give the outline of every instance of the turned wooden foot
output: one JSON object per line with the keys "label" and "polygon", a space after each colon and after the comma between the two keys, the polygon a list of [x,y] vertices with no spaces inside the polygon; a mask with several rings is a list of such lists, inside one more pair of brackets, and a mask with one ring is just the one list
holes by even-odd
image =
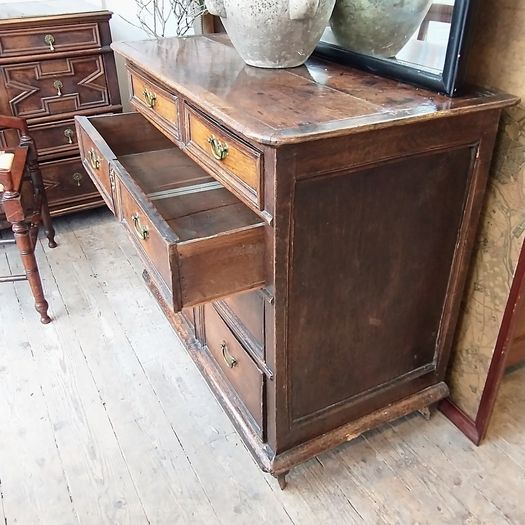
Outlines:
{"label": "turned wooden foot", "polygon": [[433,411],[433,407],[427,406],[429,407],[425,407],[419,410],[418,411],[423,418],[427,421],[430,421],[431,417],[432,419]]}
{"label": "turned wooden foot", "polygon": [[289,471],[276,475],[276,477],[280,488],[282,490],[286,489],[287,483],[286,477]]}
{"label": "turned wooden foot", "polygon": [[55,230],[53,226],[48,206],[47,199],[44,195],[42,205],[42,221],[44,228],[45,233],[48,240],[48,244],[49,248],[56,248],[57,244],[55,240]]}
{"label": "turned wooden foot", "polygon": [[14,233],[16,243],[19,250],[28,281],[30,285],[33,296],[35,300],[35,308],[40,315],[40,320],[42,324],[48,324],[51,320],[48,314],[48,304],[45,299],[42,285],[34,252],[34,247],[32,243],[28,227],[25,222],[21,221],[13,224],[12,229]]}

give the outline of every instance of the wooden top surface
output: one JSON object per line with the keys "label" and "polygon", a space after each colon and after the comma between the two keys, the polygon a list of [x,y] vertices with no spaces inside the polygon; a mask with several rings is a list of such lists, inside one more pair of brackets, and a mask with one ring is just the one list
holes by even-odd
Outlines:
{"label": "wooden top surface", "polygon": [[108,11],[99,9],[92,4],[80,1],[64,0],[51,0],[47,1],[35,1],[10,3],[4,4],[0,3],[0,26],[5,23],[11,23],[18,20],[26,21],[27,19],[56,18],[66,19],[79,14],[108,14]]}
{"label": "wooden top surface", "polygon": [[225,35],[206,35],[193,37],[113,43],[114,50],[151,75],[198,105],[228,126],[245,136],[261,143],[276,144],[292,143],[322,137],[343,135],[371,128],[402,124],[410,120],[419,120],[512,105],[518,98],[504,94],[481,91],[470,96],[452,99],[438,94],[314,57],[301,67],[281,70],[263,69],[246,66]]}

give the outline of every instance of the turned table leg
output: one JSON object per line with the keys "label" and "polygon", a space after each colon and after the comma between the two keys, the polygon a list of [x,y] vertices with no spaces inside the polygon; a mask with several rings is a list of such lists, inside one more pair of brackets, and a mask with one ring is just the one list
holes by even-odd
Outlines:
{"label": "turned table leg", "polygon": [[55,231],[53,226],[42,176],[36,156],[35,147],[31,138],[27,135],[23,135],[21,139],[21,143],[29,147],[29,159],[27,164],[29,173],[33,186],[35,198],[35,203],[38,209],[37,213],[40,217],[43,224],[49,247],[52,248],[58,247],[55,241]]}
{"label": "turned table leg", "polygon": [[32,292],[35,302],[35,308],[40,315],[40,319],[43,324],[48,324],[51,320],[47,313],[48,309],[48,304],[45,298],[40,277],[28,226],[25,222],[21,221],[13,224],[12,229],[14,233],[16,243],[20,253],[22,261]]}

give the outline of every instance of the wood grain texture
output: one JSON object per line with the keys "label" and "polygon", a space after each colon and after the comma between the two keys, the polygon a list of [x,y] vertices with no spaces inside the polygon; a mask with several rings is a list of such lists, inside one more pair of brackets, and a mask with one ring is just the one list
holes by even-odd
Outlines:
{"label": "wood grain texture", "polygon": [[[163,239],[174,238],[146,254],[145,280],[181,334],[191,354],[262,467],[281,476],[295,464],[343,441],[346,429],[365,425],[369,415],[376,425],[395,414],[421,408],[427,391],[447,393],[443,381],[456,325],[501,109],[517,102],[513,96],[473,90],[470,95],[453,100],[314,58],[298,70],[266,71],[246,67],[223,35],[121,44],[114,46],[127,60],[131,76],[138,72],[152,87],[164,90],[180,103],[182,122],[179,139],[142,104],[134,107],[200,166],[247,205],[228,203],[225,193],[176,200],[157,199],[138,190],[134,178],[148,172],[144,167],[123,176],[122,194],[134,193],[122,201],[131,235],[130,208],[138,205],[146,225],[152,219]],[[216,357],[205,349],[208,306],[194,309],[193,314],[175,315],[183,306],[198,305],[234,292],[263,286],[269,300],[264,307],[264,350],[223,302],[214,307],[260,371],[269,379],[263,392],[263,439],[254,431],[241,399],[261,399],[259,384],[253,380],[253,393],[244,385],[225,381]],[[207,146],[211,137],[232,149],[221,161],[212,157]],[[266,224],[238,224],[252,209]],[[157,268],[160,256],[164,260],[167,245],[171,251],[170,263]],[[164,161],[156,163],[155,169],[162,173]],[[242,184],[253,193],[238,191]],[[242,237],[257,232],[259,238]]]}
{"label": "wood grain texture", "polygon": [[[503,385],[498,409],[485,446],[475,447],[438,412],[428,423],[414,414],[323,454],[293,469],[284,493],[254,462],[143,283],[139,258],[119,225],[105,209],[56,220],[59,245],[72,247],[70,251],[48,250],[39,262],[55,322],[47,327],[27,330],[33,323],[32,299],[25,283],[0,287],[0,315],[17,329],[2,347],[0,415],[3,422],[0,449],[2,505],[8,523],[118,523],[172,525],[179,516],[183,523],[244,525],[248,523],[313,525],[318,523],[371,524],[392,525],[417,521],[423,525],[470,523],[514,525],[525,521],[521,497],[525,487],[523,450],[525,385],[525,369],[514,370]],[[0,247],[0,272],[9,261],[16,262],[14,247]]]}
{"label": "wood grain texture", "polygon": [[[194,152],[201,162],[203,156],[209,160],[207,164],[212,166],[220,175],[228,180],[233,178],[232,183],[235,184],[236,178],[246,185],[254,194],[254,200],[259,206],[261,187],[261,153],[249,148],[239,140],[228,134],[210,122],[206,122],[206,118],[190,110],[186,110],[186,116],[188,123],[188,136],[187,147]],[[227,147],[227,156],[220,161],[213,156],[209,140],[214,138]]]}
{"label": "wood grain texture", "polygon": [[180,138],[180,121],[179,116],[180,112],[179,105],[177,98],[153,82],[150,82],[142,76],[136,71],[130,71],[130,88],[131,104],[140,107],[143,113],[149,114],[150,118],[155,121],[176,140]]}
{"label": "wood grain texture", "polygon": [[90,119],[81,116],[76,119],[84,165],[95,183],[100,187],[114,211],[125,226],[153,275],[158,276],[157,283],[169,304],[176,310],[261,286],[265,280],[264,255],[265,251],[263,225],[257,216],[220,185],[204,187],[211,178],[141,116],[137,114],[124,114],[115,116]]}
{"label": "wood grain texture", "polygon": [[[48,172],[53,174],[52,190],[49,197],[53,216],[102,205],[103,201],[82,170],[78,171],[85,180],[73,191],[64,165],[73,163],[78,153],[78,146],[72,121],[75,115],[122,111],[114,57],[109,45],[112,39],[109,27],[110,12],[102,11],[82,2],[76,4],[77,10],[65,1],[59,0],[55,2],[31,2],[3,4],[0,17],[0,114],[20,116],[29,120],[30,130],[36,143],[39,160],[48,163]],[[0,146],[16,142],[16,136],[0,131]]]}
{"label": "wood grain texture", "polygon": [[[423,90],[417,90],[401,84],[349,68],[328,63],[318,59],[310,59],[303,67],[290,70],[265,70],[246,66],[225,35],[212,35],[180,39],[164,39],[156,41],[115,43],[112,48],[137,67],[147,72],[164,85],[199,105],[204,111],[250,140],[264,144],[280,144],[306,141],[322,137],[331,137],[429,118],[435,119],[461,113],[474,112],[480,109],[479,93],[466,97],[452,99]],[[484,104],[503,107],[516,101],[485,90]],[[199,67],[179,67],[180,63],[189,64],[199,63]]]}

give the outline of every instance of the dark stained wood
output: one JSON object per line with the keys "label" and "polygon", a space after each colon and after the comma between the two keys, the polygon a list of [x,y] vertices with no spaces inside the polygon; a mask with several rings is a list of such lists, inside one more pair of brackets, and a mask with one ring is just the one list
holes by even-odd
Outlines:
{"label": "dark stained wood", "polygon": [[[276,475],[317,454],[393,417],[434,404],[449,393],[444,381],[501,109],[516,102],[513,96],[479,91],[455,100],[314,58],[296,70],[261,70],[245,66],[225,36],[202,37],[117,44],[113,47],[127,59],[130,75],[147,81],[147,89],[177,103],[173,121],[167,124],[135,91],[133,105],[152,125],[118,126],[119,116],[77,120],[92,140],[116,175],[115,212],[128,229],[145,262],[147,283],[184,339],[191,354],[261,466]],[[206,346],[210,324],[216,333],[218,325],[264,381],[236,382],[221,367],[220,355]],[[211,137],[228,146],[228,156],[215,159],[208,145]],[[181,180],[191,188],[192,178],[208,189],[180,195]],[[134,226],[151,230],[150,245],[138,239]],[[199,306],[181,316],[174,314],[192,303]],[[252,425],[259,406],[263,406],[257,429]],[[155,191],[156,183],[166,192],[161,199]],[[207,176],[224,185],[214,188]],[[129,123],[142,117],[122,116]],[[140,149],[142,136],[150,147]],[[141,219],[133,224],[132,215],[138,213]],[[233,294],[259,288],[248,295]],[[93,170],[94,181],[102,176]]]}
{"label": "dark stained wood", "polygon": [[[46,197],[36,159],[34,144],[29,136],[26,123],[21,119],[10,117],[0,117],[0,126],[16,128],[21,134],[20,144],[16,149],[6,151],[14,154],[13,161],[7,169],[0,169],[0,214],[11,224],[15,242],[18,248],[25,272],[25,278],[29,283],[35,302],[35,308],[40,315],[40,319],[43,324],[48,324],[51,320],[48,314],[48,304],[45,298],[34,251],[37,243],[38,230],[40,223],[44,219],[50,247],[57,247],[54,238],[54,232],[49,215]],[[0,279],[2,283],[21,280],[21,276],[5,276]]]}
{"label": "dark stained wood", "polygon": [[43,181],[50,204],[50,210],[53,215],[60,214],[65,211],[75,211],[101,205],[102,202],[99,193],[86,172],[83,166],[80,158],[77,156],[51,161],[47,161],[39,163],[42,174]]}
{"label": "dark stained wood", "polygon": [[206,345],[227,380],[232,383],[241,400],[245,404],[255,423],[257,433],[262,437],[263,428],[263,398],[264,376],[246,352],[212,305],[208,304],[204,306],[205,318],[205,337]]}
{"label": "dark stained wood", "polygon": [[[57,4],[42,2],[10,4],[0,12],[0,114],[18,116],[27,119],[36,144],[39,160],[46,163],[46,172],[53,180],[48,182],[51,213],[57,215],[101,205],[104,201],[99,196],[93,197],[97,191],[81,169],[74,172],[82,174],[84,182],[74,188],[71,183],[66,165],[73,165],[79,153],[73,118],[78,114],[91,114],[122,111],[114,57],[110,47],[111,37],[108,22],[112,14],[107,11],[98,11],[87,5],[78,5],[79,12],[66,8],[67,12],[57,12]],[[11,146],[17,142],[16,134],[0,131],[0,146]],[[53,160],[56,166],[49,166]]]}
{"label": "dark stained wood", "polygon": [[[472,148],[463,148],[399,161],[352,173],[344,172],[298,182],[295,188],[290,277],[288,336],[289,385],[292,426],[312,417],[329,418],[339,425],[350,417],[359,417],[369,412],[374,402],[369,392],[409,386],[411,378],[427,376],[431,384],[441,360],[449,355],[440,340],[446,297],[453,292],[448,285],[460,229],[470,229],[471,223],[462,223],[468,184],[476,151]],[[318,309],[319,304],[335,304],[346,315],[335,315],[332,309]],[[433,298],[424,308],[420,303],[427,298]],[[329,331],[319,331],[318,326],[331,326]],[[326,242],[326,232],[330,234],[330,244]],[[330,348],[330,360],[326,355],[326,348]]]}
{"label": "dark stained wood", "polygon": [[250,337],[255,343],[255,347],[264,359],[264,345],[265,338],[264,325],[265,296],[259,291],[254,291],[235,295],[225,298],[223,302],[226,307],[239,321],[238,325],[246,329]]}
{"label": "dark stained wood", "polygon": [[[246,139],[265,144],[279,144],[308,141],[322,136],[331,137],[404,123],[488,109],[492,104],[496,109],[518,99],[486,91],[473,91],[472,95],[453,99],[356,70],[313,58],[303,67],[284,70],[267,70],[246,66],[225,35],[207,35],[198,37],[114,43],[112,48],[131,63],[175,92],[192,101],[219,122],[235,130]],[[199,67],[185,67],[189,64],[199,64]]]}
{"label": "dark stained wood", "polygon": [[508,351],[507,364],[506,362],[507,368],[512,367],[518,364],[525,362],[525,293],[521,292],[514,314],[515,318],[513,322],[514,324],[514,329],[513,338],[510,344],[510,347]]}
{"label": "dark stained wood", "polygon": [[[35,142],[38,146],[37,152],[39,160],[50,160],[78,153],[78,145],[75,130],[75,124],[73,119],[68,119],[49,123],[39,124],[29,127],[29,131]],[[0,130],[0,146],[5,147],[11,147],[18,142],[18,133],[8,130]]]}

